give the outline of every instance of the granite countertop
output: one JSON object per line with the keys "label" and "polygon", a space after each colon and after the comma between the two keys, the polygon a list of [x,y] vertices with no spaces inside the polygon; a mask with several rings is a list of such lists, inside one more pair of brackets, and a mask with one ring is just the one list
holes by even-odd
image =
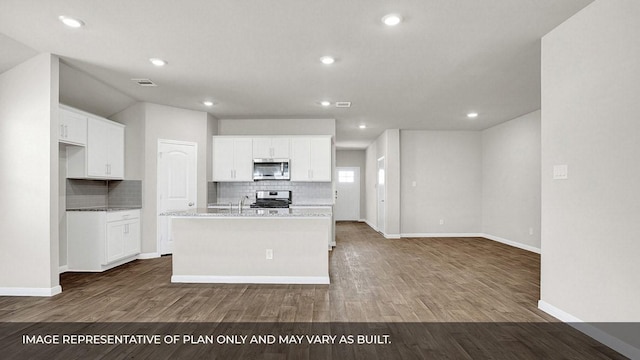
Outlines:
{"label": "granite countertop", "polygon": [[111,212],[118,211],[137,210],[142,208],[140,207],[91,207],[89,208],[65,209],[67,210],[65,211],[100,211]]}
{"label": "granite countertop", "polygon": [[185,217],[271,217],[331,217],[333,213],[328,209],[292,209],[288,208],[280,209],[272,209],[256,208],[244,209],[240,213],[237,207],[230,210],[227,208],[202,208],[180,211],[171,211],[160,214],[162,216]]}
{"label": "granite countertop", "polygon": [[[289,205],[292,207],[331,207],[335,204],[329,203],[293,203]],[[238,205],[237,201],[236,203],[211,203],[206,206],[209,208],[227,208],[231,205],[232,207],[237,209]],[[244,204],[246,205],[242,208],[249,208],[251,204]]]}
{"label": "granite countertop", "polygon": [[329,203],[293,203],[289,206],[300,207],[331,207],[335,204]]}

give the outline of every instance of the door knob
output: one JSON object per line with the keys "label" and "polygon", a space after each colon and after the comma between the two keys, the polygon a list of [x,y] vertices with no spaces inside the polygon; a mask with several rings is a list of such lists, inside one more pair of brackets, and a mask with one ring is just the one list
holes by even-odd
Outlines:
{"label": "door knob", "polygon": [[190,205],[190,207],[194,205],[194,203],[193,202],[189,202],[188,205],[189,207]]}

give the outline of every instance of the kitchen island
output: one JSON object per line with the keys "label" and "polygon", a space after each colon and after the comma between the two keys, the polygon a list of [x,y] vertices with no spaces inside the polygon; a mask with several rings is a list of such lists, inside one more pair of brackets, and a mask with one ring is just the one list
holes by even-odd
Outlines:
{"label": "kitchen island", "polygon": [[329,284],[327,244],[331,241],[332,231],[332,215],[330,209],[243,209],[239,211],[237,207],[232,209],[228,208],[199,209],[161,214],[170,217],[174,247],[172,259],[173,271],[171,281],[175,283],[263,283],[296,284]]}

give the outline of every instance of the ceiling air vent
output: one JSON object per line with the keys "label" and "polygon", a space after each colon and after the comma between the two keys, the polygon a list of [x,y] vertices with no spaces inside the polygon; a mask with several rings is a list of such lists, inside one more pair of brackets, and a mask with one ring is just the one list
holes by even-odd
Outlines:
{"label": "ceiling air vent", "polygon": [[139,85],[145,87],[156,87],[157,85],[152,80],[148,79],[130,79],[135,82]]}
{"label": "ceiling air vent", "polygon": [[349,108],[351,106],[351,102],[347,102],[341,101],[343,102],[336,102],[335,105],[336,107],[341,108]]}

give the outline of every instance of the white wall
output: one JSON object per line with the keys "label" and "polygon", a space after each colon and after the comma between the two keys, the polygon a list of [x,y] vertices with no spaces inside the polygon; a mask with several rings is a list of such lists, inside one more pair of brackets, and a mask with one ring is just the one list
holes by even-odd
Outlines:
{"label": "white wall", "polygon": [[207,151],[209,138],[207,138],[209,122],[208,115],[204,112],[188,110],[145,102],[145,142],[143,197],[142,222],[143,232],[142,253],[157,252],[157,163],[158,139],[196,142],[197,146],[197,206],[207,206],[207,164],[211,158]]}
{"label": "white wall", "polygon": [[540,246],[540,140],[540,110],[531,113],[482,131],[482,233],[516,243],[522,247],[539,252]]}
{"label": "white wall", "polygon": [[212,137],[218,134],[218,130],[219,120],[212,115],[207,113],[207,148],[206,152],[207,156],[206,155],[207,161],[207,169],[206,178],[207,180],[212,179],[212,175],[213,168],[212,161],[210,161],[212,157],[213,151],[213,144]]}
{"label": "white wall", "polygon": [[466,131],[419,131],[401,130],[401,153],[401,227],[403,236],[462,233],[476,234],[481,232],[482,190],[482,145],[480,132]]}
{"label": "white wall", "polygon": [[110,117],[111,120],[121,123],[126,125],[125,132],[125,180],[144,180],[145,138],[145,124],[146,110],[145,103],[137,103]]}
{"label": "white wall", "polygon": [[366,153],[364,149],[360,150],[336,150],[336,167],[356,167],[360,168],[360,219],[365,219],[366,217]]}
{"label": "white wall", "polygon": [[157,252],[157,149],[159,139],[195,142],[198,148],[197,153],[197,205],[204,208],[207,203],[207,181],[211,173],[211,136],[217,132],[217,119],[208,113],[149,103],[138,103],[112,116],[111,119],[127,125],[125,139],[125,179],[130,180],[142,180],[143,195],[142,218],[142,254],[152,254]]}
{"label": "white wall", "polygon": [[386,160],[385,167],[385,216],[385,234],[389,237],[400,237],[401,231],[401,218],[402,214],[401,205],[401,176],[400,129],[389,129],[384,132],[386,150],[384,155]]}
{"label": "white wall", "polygon": [[52,295],[60,292],[58,270],[58,151],[57,132],[59,60],[50,54],[40,54],[5,72],[0,75],[0,158],[0,217],[3,221],[0,242],[0,295]]}
{"label": "white wall", "polygon": [[[400,130],[396,129],[387,129],[379,137],[366,148],[366,188],[365,192],[366,202],[366,221],[370,226],[379,231],[382,230],[385,237],[392,238],[400,237],[401,210],[400,189]],[[377,220],[377,209],[378,205],[377,196],[377,177],[378,161],[381,157],[385,157],[385,220],[384,224],[379,224]]]}
{"label": "white wall", "polygon": [[[542,43],[542,235],[541,302],[584,321],[640,321],[640,260],[640,240],[640,123],[639,119],[640,69],[640,2],[636,0],[598,1],[588,6],[544,37]],[[552,180],[553,165],[568,164],[568,180]],[[640,348],[637,332],[633,338],[636,348]]]}
{"label": "white wall", "polygon": [[374,140],[365,150],[365,196],[366,200],[365,204],[366,208],[365,215],[365,220],[368,225],[377,230],[377,196],[376,191],[377,175],[377,144]]}
{"label": "white wall", "polygon": [[335,137],[336,131],[335,119],[220,119],[218,123],[218,134],[221,135],[331,135]]}
{"label": "white wall", "polygon": [[86,73],[76,69],[64,63],[60,63],[60,86],[59,95],[61,103],[104,117],[108,117],[134,104],[136,100]]}

